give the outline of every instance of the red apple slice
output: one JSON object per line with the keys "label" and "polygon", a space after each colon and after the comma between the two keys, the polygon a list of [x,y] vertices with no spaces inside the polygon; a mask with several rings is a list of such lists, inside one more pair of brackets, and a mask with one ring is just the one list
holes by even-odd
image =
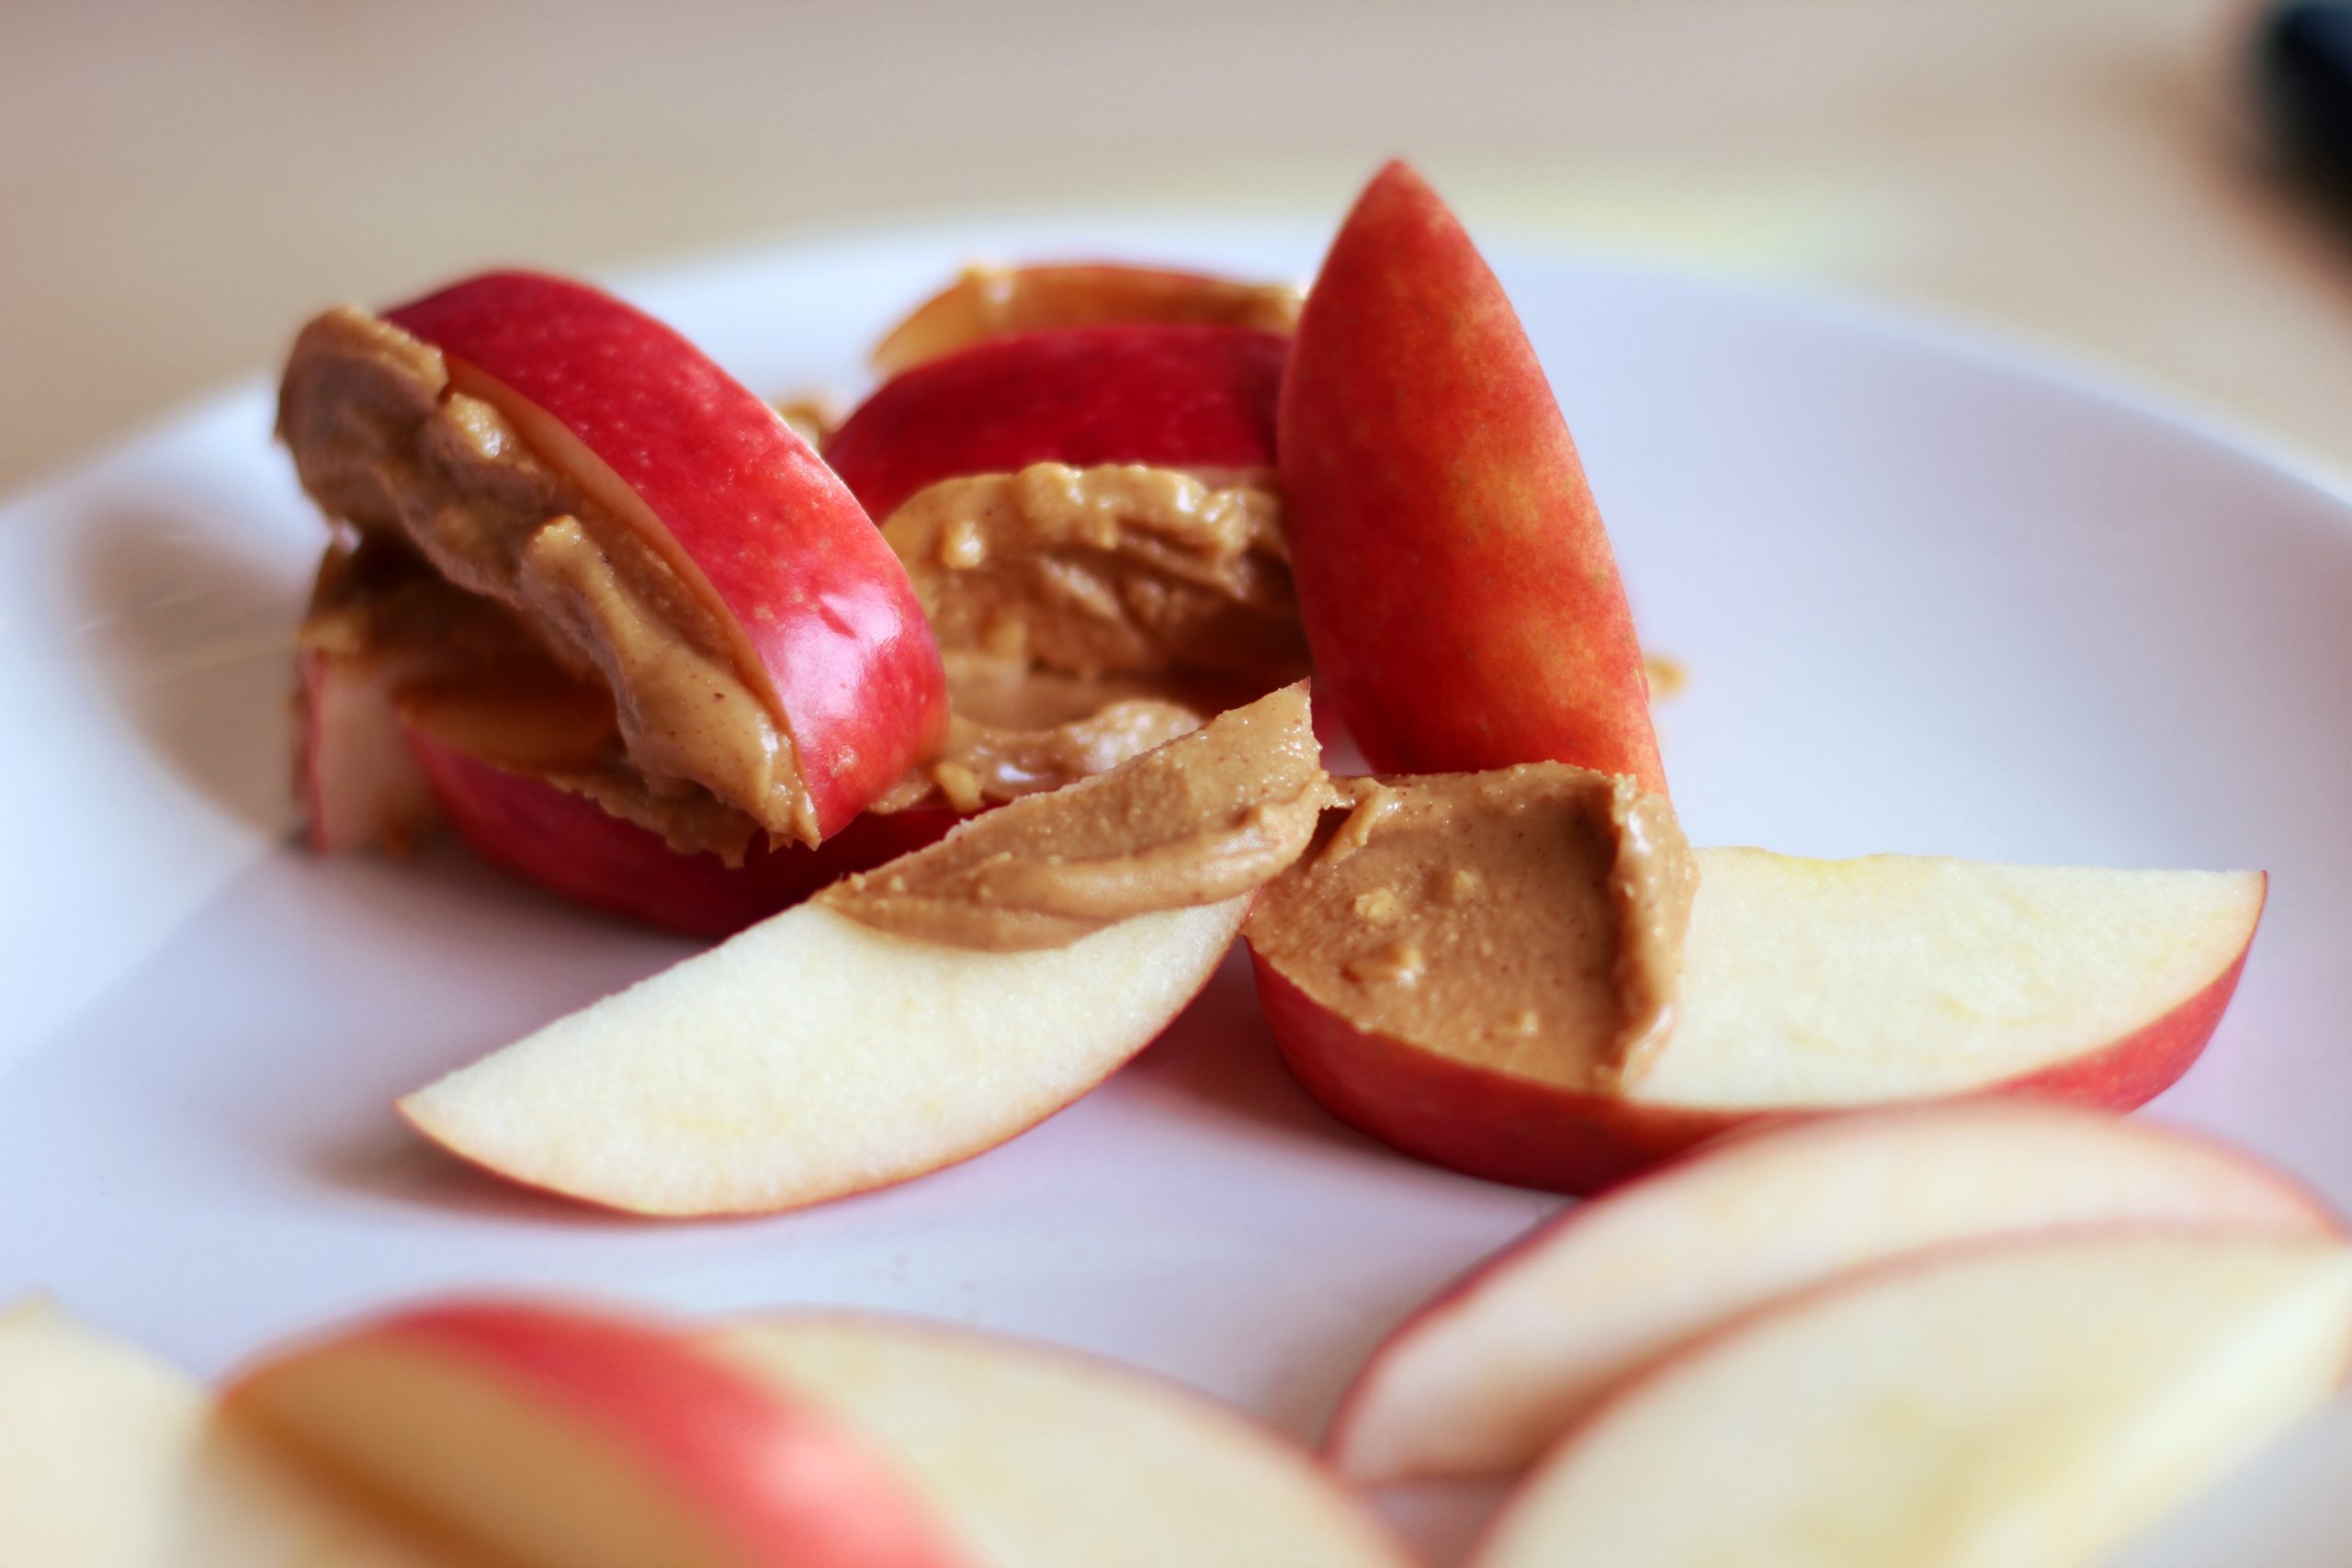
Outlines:
{"label": "red apple slice", "polygon": [[1120,462],[1197,470],[1266,468],[1274,462],[1274,410],[1287,344],[1277,334],[1237,327],[1148,324],[1062,329],[992,340],[919,367],[881,386],[828,440],[824,456],[871,515],[883,524],[913,493],[939,480],[978,474],[1013,472],[1046,460],[1077,467]]}
{"label": "red apple slice", "polygon": [[819,846],[752,844],[740,867],[730,867],[711,852],[684,854],[671,848],[659,835],[539,776],[470,756],[424,727],[411,726],[407,738],[443,817],[481,857],[560,897],[600,909],[695,935],[729,936],[796,904],[851,873],[866,870],[935,840],[959,820],[950,810],[922,807],[893,814],[863,814]]}
{"label": "red apple slice", "polygon": [[836,1316],[752,1319],[706,1338],[710,1351],[794,1400],[808,1403],[873,1442],[986,1568],[1408,1568],[1409,1559],[1360,1505],[1294,1445],[1203,1396],[1104,1361],[935,1325]]}
{"label": "red apple slice", "polygon": [[936,745],[947,716],[941,662],[907,577],[854,498],[775,412],[673,330],[616,299],[576,283],[532,273],[482,275],[387,313],[389,321],[443,353],[453,387],[496,408],[537,455],[632,526],[706,605],[731,642],[731,662],[787,731],[813,818],[793,828],[811,844],[839,830]]}
{"label": "red apple slice", "polygon": [[1667,789],[1650,718],[1645,669],[1611,548],[1567,429],[1539,362],[1502,289],[1454,217],[1410,168],[1393,162],[1366,188],[1337,236],[1307,298],[1281,391],[1279,468],[1298,598],[1321,689],[1374,772],[1471,772],[1548,759],[1636,778],[1651,793]]}
{"label": "red apple slice", "polygon": [[1324,1451],[1338,1469],[1358,1482],[1509,1473],[1531,1462],[1611,1382],[1703,1331],[1845,1271],[1960,1241],[2117,1224],[2342,1239],[2341,1224],[2300,1183],[2222,1145],[2157,1125],[2053,1106],[1981,1100],[1814,1119],[1710,1145],[1690,1157],[1556,1217],[1477,1268],[1413,1315],[1369,1358],[1334,1417]]}
{"label": "red apple slice", "polygon": [[1484,1178],[1574,1192],[1589,1192],[1736,1124],[1762,1115],[1973,1094],[2023,1095],[2125,1110],[2154,1097],[2192,1064],[2223,1015],[2259,919],[2267,883],[2261,874],[2126,871],[1996,865],[1927,857],[1878,856],[1833,863],[1738,849],[1699,852],[1700,883],[1684,952],[1679,1020],[1651,1069],[1623,1094],[1604,1094],[1466,1060],[1438,1044],[1368,1034],[1347,1021],[1338,994],[1316,995],[1258,952],[1259,995],[1277,1039],[1301,1083],[1340,1118],[1408,1153]]}
{"label": "red apple slice", "polygon": [[37,1302],[0,1313],[0,1561],[28,1568],[479,1568],[382,1517],[363,1511],[340,1491],[322,1487],[241,1424],[218,1418],[202,1386],[174,1368],[79,1324],[54,1308]]}
{"label": "red apple slice", "polygon": [[243,1375],[226,1394],[227,1407],[306,1464],[487,1561],[544,1568],[950,1568],[968,1562],[918,1495],[865,1441],[823,1411],[745,1375],[680,1333],[620,1317],[546,1305],[471,1302],[406,1311],[276,1357]]}
{"label": "red apple slice", "polygon": [[1530,1475],[1474,1560],[1476,1568],[1686,1568],[1701,1562],[1773,1568],[2022,1564],[2063,1568],[2096,1563],[2330,1397],[2352,1348],[2352,1258],[2340,1245],[2271,1238],[2079,1235],[1920,1257],[1854,1277],[1768,1310],[1667,1359],[1600,1405]]}
{"label": "red apple slice", "polygon": [[870,356],[876,371],[891,376],[989,339],[1027,332],[1124,323],[1185,323],[1242,327],[1287,333],[1296,322],[1301,293],[1289,286],[1256,284],[1179,270],[1097,262],[1035,265],[1013,268],[987,265],[968,266],[954,284],[923,302],[885,336]]}

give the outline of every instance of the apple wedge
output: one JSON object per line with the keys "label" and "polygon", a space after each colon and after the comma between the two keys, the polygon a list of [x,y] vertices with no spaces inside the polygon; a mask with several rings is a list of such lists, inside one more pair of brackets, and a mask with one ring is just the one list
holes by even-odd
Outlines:
{"label": "apple wedge", "polygon": [[455,1154],[514,1180],[623,1210],[673,1215],[783,1210],[912,1178],[997,1145],[1084,1094],[1156,1037],[1209,979],[1239,929],[1256,887],[1305,849],[1325,789],[1304,687],[1283,689],[1103,773],[975,817],[928,848],[889,863],[403,1099],[399,1110],[420,1133]]}
{"label": "apple wedge", "polygon": [[883,1451],[981,1568],[1408,1568],[1409,1559],[1356,1500],[1294,1445],[1205,1397],[1108,1362],[942,1326],[865,1318],[805,1315],[748,1320],[704,1340],[715,1355],[854,1429]]}
{"label": "apple wedge", "polygon": [[314,1473],[457,1545],[473,1561],[548,1568],[958,1568],[967,1562],[916,1495],[870,1445],[823,1411],[744,1375],[681,1332],[616,1315],[534,1303],[470,1301],[404,1311],[275,1356],[242,1375],[224,1394],[224,1407]]}
{"label": "apple wedge", "polygon": [[296,796],[302,814],[304,843],[315,852],[324,854],[377,847],[405,849],[438,819],[430,783],[405,744],[391,674],[363,660],[308,649],[298,654]]}
{"label": "apple wedge", "polygon": [[1678,1021],[1648,1071],[1614,1093],[1556,1074],[1545,1053],[1515,1043],[1506,1068],[1493,1044],[1396,1037],[1351,1021],[1363,1006],[1342,971],[1290,934],[1312,929],[1329,886],[1311,860],[1268,889],[1249,931],[1264,1012],[1295,1074],[1333,1114],[1404,1152],[1479,1177],[1571,1192],[1589,1192],[1756,1116],[1958,1096],[2014,1094],[2126,1110],[2154,1097],[2193,1063],[2224,1012],[2261,915],[2263,874],[2012,866],[1891,854],[1836,863],[1728,848],[1698,852],[1699,881],[1683,952]]}
{"label": "apple wedge", "polygon": [[1738,1562],[1746,1568],[2066,1568],[2097,1562],[2331,1397],[2352,1348],[2352,1258],[2340,1244],[2266,1238],[2083,1235],[1965,1248],[1889,1265],[1766,1310],[1669,1358],[1619,1391],[1565,1437],[1513,1497],[1473,1561],[1476,1568],[1552,1568],[1575,1562],[1646,1568]]}
{"label": "apple wedge", "polygon": [[217,1416],[205,1388],[177,1370],[76,1322],[48,1303],[31,1302],[0,1313],[0,1562],[36,1568],[480,1568],[390,1521],[362,1510],[340,1490],[320,1487],[251,1430]]}
{"label": "apple wedge", "polygon": [[1374,772],[1476,771],[1548,759],[1634,778],[1654,794],[1667,788],[1649,713],[1646,672],[1615,559],[1571,437],[1537,357],[1499,285],[1453,215],[1409,166],[1391,162],[1369,184],[1340,229],[1309,292],[1281,389],[1278,461],[1298,599],[1321,691]]}
{"label": "apple wedge", "polygon": [[994,339],[915,367],[878,388],[825,442],[824,456],[872,517],[884,525],[905,500],[937,481],[979,474],[1010,473],[1049,460],[1075,467],[1117,463],[1199,470],[1270,468],[1274,461],[1274,418],[1288,342],[1275,333],[1238,327],[1178,324],[1144,324],[1069,328]]}
{"label": "apple wedge", "polygon": [[837,830],[937,745],[946,718],[942,665],[905,574],[849,492],[779,415],[673,330],[599,290],[543,274],[497,273],[475,276],[377,318],[346,308],[321,315],[299,336],[281,386],[279,428],[306,487],[328,513],[366,535],[401,537],[453,585],[516,611],[571,673],[607,684],[631,759],[646,773],[705,787],[779,837],[814,844]]}
{"label": "apple wedge", "polygon": [[968,266],[954,284],[922,303],[883,338],[870,355],[875,369],[888,377],[989,339],[1018,333],[1073,327],[1141,323],[1182,323],[1241,327],[1286,333],[1296,324],[1301,292],[1293,287],[1253,283],[1178,270],[1112,263],[1090,262],[1035,265],[1012,268],[991,265]]}
{"label": "apple wedge", "polygon": [[1577,1415],[1623,1375],[1713,1326],[1847,1271],[1956,1242],[2118,1224],[2341,1240],[2341,1224],[2299,1182],[2212,1140],[2101,1112],[2014,1101],[1962,1101],[1812,1119],[1732,1136],[1548,1222],[1469,1273],[1419,1311],[1370,1356],[1333,1417],[1324,1453],[1340,1472],[1360,1483],[1511,1473],[1535,1460]]}
{"label": "apple wedge", "polygon": [[939,839],[958,818],[946,809],[920,807],[896,813],[861,815],[818,846],[752,844],[741,865],[730,867],[712,852],[681,853],[658,835],[541,776],[473,756],[427,726],[411,723],[405,738],[442,817],[481,858],[562,897],[591,907],[694,935],[729,936],[796,904],[845,875],[871,868]]}

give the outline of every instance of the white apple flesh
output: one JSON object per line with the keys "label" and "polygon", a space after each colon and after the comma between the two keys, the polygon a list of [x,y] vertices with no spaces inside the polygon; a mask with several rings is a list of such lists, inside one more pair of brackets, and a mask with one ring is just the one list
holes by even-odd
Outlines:
{"label": "white apple flesh", "polygon": [[2075,1227],[2124,1224],[2323,1238],[2342,1235],[2339,1224],[2301,1183],[2212,1140],[2099,1112],[2011,1101],[1963,1101],[1814,1119],[1730,1137],[1553,1219],[1476,1269],[1412,1316],[1370,1357],[1331,1424],[1326,1457],[1357,1482],[1510,1473],[1535,1460],[1581,1410],[1628,1371],[1713,1326],[1848,1270],[1955,1242]]}
{"label": "white apple flesh", "polygon": [[991,1148],[1079,1098],[1154,1039],[1208,980],[1239,929],[1248,897],[1125,920],[1064,947],[1003,953],[933,945],[872,930],[819,905],[793,908],[401,1100],[401,1112],[434,1143],[511,1179],[621,1210],[671,1215],[780,1211],[906,1179]]}
{"label": "white apple flesh", "polygon": [[33,1303],[0,1312],[0,1563],[25,1568],[480,1568],[356,1506],[340,1491],[322,1487],[250,1429],[218,1414],[202,1384],[144,1352],[100,1334],[46,1303]]}
{"label": "white apple flesh", "polygon": [[944,1327],[845,1316],[797,1316],[750,1321],[715,1333],[706,1342],[720,1358],[830,1413],[885,1451],[972,1555],[975,1568],[1403,1568],[1411,1561],[1346,1490],[1293,1444],[1203,1396],[1107,1362]]}
{"label": "white apple flesh", "polygon": [[316,853],[333,853],[379,847],[406,849],[438,818],[438,813],[427,780],[406,743],[396,700],[397,672],[360,659],[305,649],[298,658],[296,793],[303,812],[305,841]]}
{"label": "white apple flesh", "polygon": [[1889,1265],[1774,1306],[1668,1358],[1592,1410],[1517,1492],[1474,1561],[1476,1568],[1692,1568],[1718,1564],[1754,1568],[2069,1568],[2093,1563],[2214,1481],[2332,1394],[2352,1348],[2352,1256],[2340,1244],[2268,1238],[2083,1235],[1955,1249]]}

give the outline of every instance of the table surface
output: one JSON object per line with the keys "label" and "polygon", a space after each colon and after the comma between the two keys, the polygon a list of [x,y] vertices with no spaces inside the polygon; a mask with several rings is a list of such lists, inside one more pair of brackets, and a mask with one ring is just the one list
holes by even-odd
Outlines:
{"label": "table surface", "polygon": [[2207,0],[1607,0],[1290,7],[1238,0],[1130,8],[1057,0],[829,6],[753,0],[667,6],[403,4],[23,0],[0,25],[0,489],[16,489],[216,382],[271,364],[308,311],[333,299],[384,300],[494,260],[605,270],[805,231],[951,210],[1197,205],[1335,217],[1380,156],[1412,155],[1479,230],[1910,300],[2042,339],[2194,398],[2352,468],[2352,232],[2306,201],[2233,118],[2224,66],[2230,7]]}

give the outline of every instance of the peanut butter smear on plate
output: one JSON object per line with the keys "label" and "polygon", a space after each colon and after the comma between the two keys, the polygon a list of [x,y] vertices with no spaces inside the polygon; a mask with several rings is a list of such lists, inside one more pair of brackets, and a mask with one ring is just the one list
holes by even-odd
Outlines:
{"label": "peanut butter smear on plate", "polygon": [[1256,953],[1311,998],[1362,1030],[1430,1047],[1460,1061],[1569,1089],[1616,1092],[1635,1080],[1663,1045],[1674,1024],[1682,944],[1698,881],[1697,864],[1665,798],[1642,792],[1632,779],[1548,762],[1476,773],[1337,781],[1351,807],[1325,823],[1298,863],[1265,888],[1246,931]]}

